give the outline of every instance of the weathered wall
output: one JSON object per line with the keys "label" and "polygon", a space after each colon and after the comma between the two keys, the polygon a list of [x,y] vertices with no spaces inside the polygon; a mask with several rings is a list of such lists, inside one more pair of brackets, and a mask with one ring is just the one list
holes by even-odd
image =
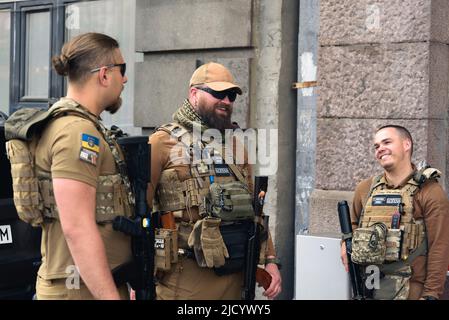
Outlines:
{"label": "weathered wall", "polygon": [[442,171],[444,176],[443,183],[447,188],[448,129],[447,120],[449,80],[449,30],[447,18],[449,2],[441,0],[412,0],[400,1],[346,0],[342,1],[320,0],[320,42],[318,72],[319,90],[317,117],[316,192],[312,195],[310,232],[332,229],[338,231],[338,224],[331,227],[325,217],[336,213],[336,206],[328,206],[336,190],[352,191],[359,181],[381,171],[374,159],[372,143],[373,132],[379,126],[391,123],[402,125],[409,129],[415,141],[414,163],[425,160]]}

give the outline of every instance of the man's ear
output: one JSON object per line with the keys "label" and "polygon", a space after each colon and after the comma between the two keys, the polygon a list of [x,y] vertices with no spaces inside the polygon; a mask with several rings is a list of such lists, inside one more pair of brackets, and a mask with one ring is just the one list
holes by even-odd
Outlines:
{"label": "man's ear", "polygon": [[189,100],[194,108],[197,104],[198,98],[197,93],[198,95],[198,89],[195,87],[190,87],[189,90]]}
{"label": "man's ear", "polygon": [[104,86],[107,86],[109,82],[109,75],[107,73],[108,69],[104,67],[100,69],[98,73],[98,79],[100,84]]}
{"label": "man's ear", "polygon": [[411,148],[412,144],[410,140],[408,139],[404,139],[403,142],[403,144],[405,151],[411,151]]}

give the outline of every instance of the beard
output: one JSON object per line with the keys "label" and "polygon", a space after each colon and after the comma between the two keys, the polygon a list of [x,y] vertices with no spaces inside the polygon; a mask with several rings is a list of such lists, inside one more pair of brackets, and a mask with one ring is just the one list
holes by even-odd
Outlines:
{"label": "beard", "polygon": [[221,107],[231,110],[228,106],[222,105],[218,105],[214,106],[212,110],[200,107],[197,109],[197,113],[209,128],[214,128],[222,131],[233,128],[231,120],[232,111],[229,112],[227,116],[219,116],[215,113],[215,109]]}
{"label": "beard", "polygon": [[115,103],[112,103],[114,104],[108,106],[105,110],[111,113],[111,114],[115,114],[120,108],[122,104],[122,98],[120,97],[119,96]]}

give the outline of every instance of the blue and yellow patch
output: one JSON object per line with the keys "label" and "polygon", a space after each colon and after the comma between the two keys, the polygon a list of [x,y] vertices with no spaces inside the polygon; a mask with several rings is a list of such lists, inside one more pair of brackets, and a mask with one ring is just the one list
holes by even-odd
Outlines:
{"label": "blue and yellow patch", "polygon": [[96,166],[99,152],[100,148],[99,147],[99,139],[96,137],[86,134],[83,133],[82,136],[81,140],[80,159],[91,164]]}
{"label": "blue and yellow patch", "polygon": [[99,139],[96,137],[86,134],[83,133],[82,136],[82,148],[93,151],[98,153],[99,151]]}

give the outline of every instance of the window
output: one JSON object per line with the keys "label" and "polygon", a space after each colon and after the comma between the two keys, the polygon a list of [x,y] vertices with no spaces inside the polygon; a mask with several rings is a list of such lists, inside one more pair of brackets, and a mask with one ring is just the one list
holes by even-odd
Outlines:
{"label": "window", "polygon": [[10,86],[10,50],[11,28],[11,9],[6,9],[4,10],[0,10],[0,85],[0,111],[6,113],[4,114],[9,114]]}
{"label": "window", "polygon": [[134,128],[133,120],[134,92],[134,80],[135,48],[134,36],[135,32],[135,1],[107,0],[98,0],[100,1],[79,2],[67,5],[65,11],[65,39],[67,40],[77,35],[87,32],[97,32],[104,33],[116,39],[119,43],[122,54],[127,64],[127,71],[128,81],[122,94],[123,103],[121,109],[115,114],[103,113],[102,117],[105,124],[110,125],[113,123],[119,126],[123,130],[132,134],[141,134],[140,129]]}
{"label": "window", "polygon": [[24,78],[22,82],[24,91],[21,96],[21,100],[42,101],[48,101],[49,95],[49,82],[50,60],[50,10],[36,12],[30,12],[25,14],[25,46],[24,51],[25,57],[23,74]]}
{"label": "window", "polygon": [[105,124],[109,125],[113,123],[119,126],[125,131],[132,134],[140,134],[140,129],[134,128],[133,119],[135,44],[135,16],[136,0],[101,0],[89,1],[67,0],[27,0],[4,3],[0,0],[0,81],[8,85],[0,86],[0,108],[7,113],[11,113],[22,107],[32,107],[47,108],[49,103],[53,103],[66,93],[65,78],[60,76],[51,68],[51,57],[58,54],[64,42],[79,34],[87,32],[100,32],[110,35],[119,41],[121,50],[127,65],[127,73],[128,81],[122,94],[123,103],[121,109],[113,116],[106,113],[102,115]]}

